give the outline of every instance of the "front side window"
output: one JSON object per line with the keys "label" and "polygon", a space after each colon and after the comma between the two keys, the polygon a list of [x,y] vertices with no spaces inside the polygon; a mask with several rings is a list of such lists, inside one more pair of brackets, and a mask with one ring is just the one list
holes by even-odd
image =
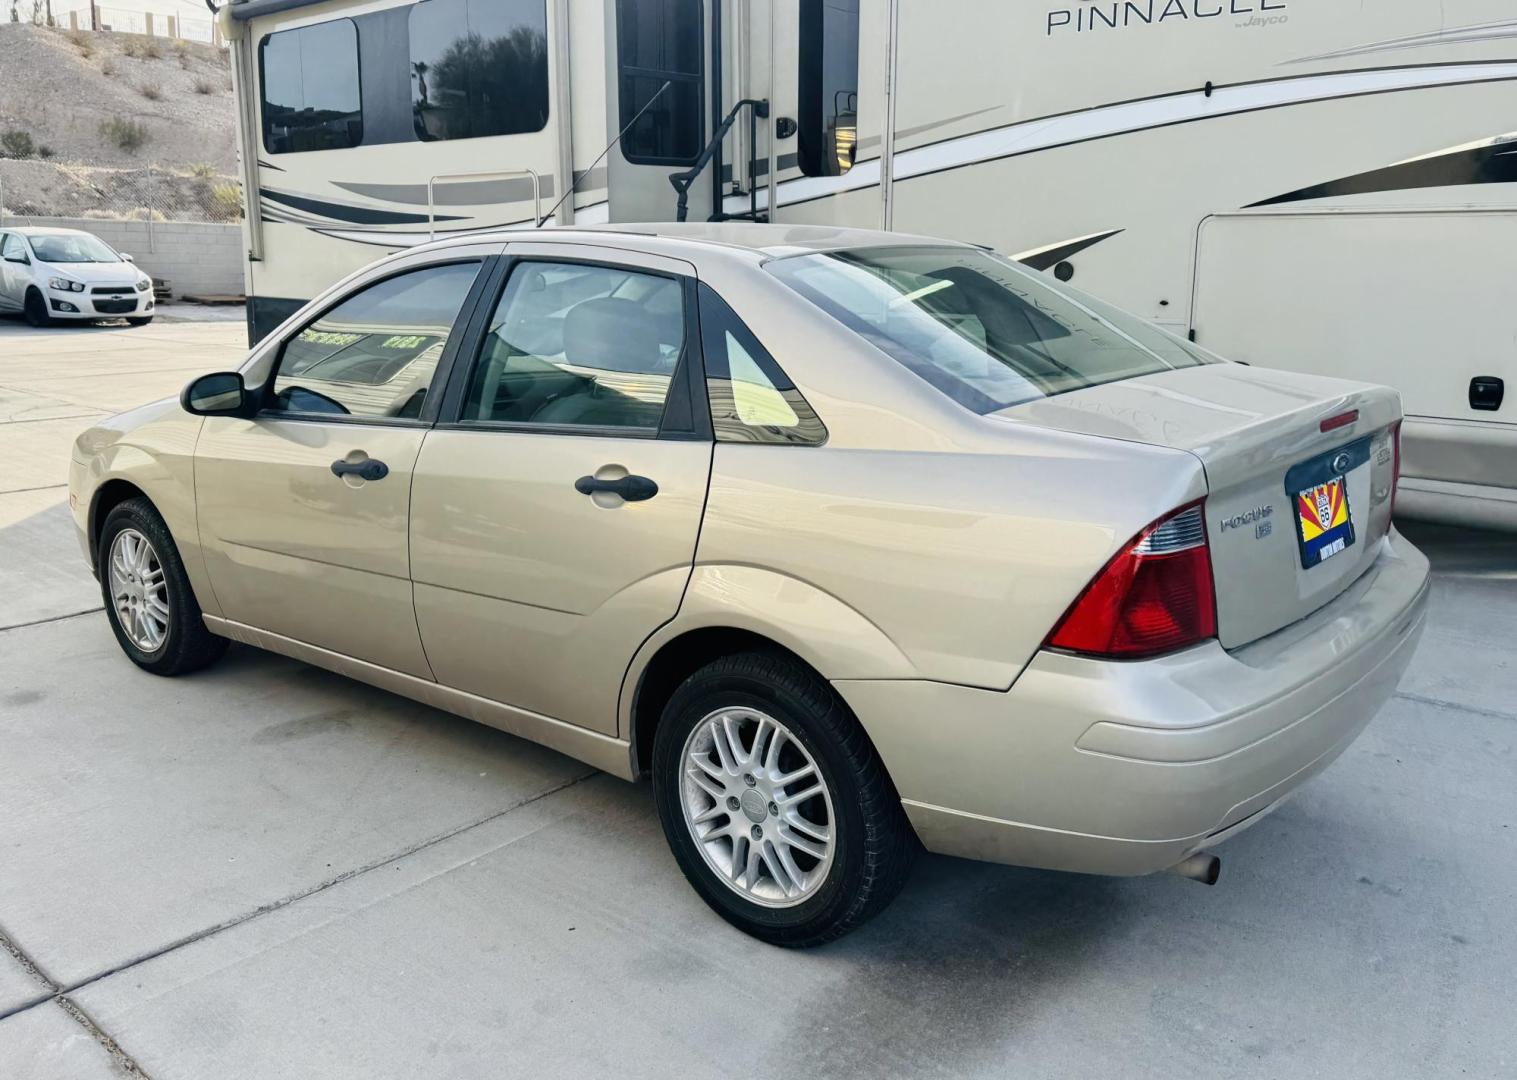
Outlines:
{"label": "front side window", "polygon": [[644,107],[653,102],[621,139],[623,156],[633,164],[692,165],[703,149],[703,7],[702,0],[616,0],[617,27],[619,130],[628,126]]}
{"label": "front side window", "polygon": [[411,9],[409,16],[411,100],[414,129],[419,140],[429,141],[536,132],[547,126],[549,103],[548,52],[545,0],[426,0]]}
{"label": "front side window", "polygon": [[515,267],[492,317],[460,420],[549,426],[570,425],[656,432],[685,344],[683,289],[679,280],[628,269],[549,262],[522,262]]}
{"label": "front side window", "polygon": [[266,409],[275,413],[341,415],[371,418],[418,418],[454,323],[479,269],[478,262],[460,262],[410,271],[369,286],[332,307],[284,344]]}
{"label": "front side window", "polygon": [[338,149],[356,146],[362,141],[363,127],[360,95],[357,30],[351,20],[342,19],[275,33],[263,38],[260,48],[263,142],[269,154]]}
{"label": "front side window", "polygon": [[845,174],[853,165],[857,139],[859,40],[859,0],[800,0],[798,114],[797,119],[798,165],[807,176],[829,176]]}
{"label": "front side window", "polygon": [[771,443],[794,445],[819,445],[826,440],[826,430],[810,406],[740,318],[713,290],[703,284],[699,287],[700,323],[708,393],[715,439],[721,442]]}
{"label": "front side window", "polygon": [[48,234],[37,234],[32,236],[32,248],[39,261],[51,263],[116,263],[122,261],[119,255],[105,243],[92,235]]}
{"label": "front side window", "polygon": [[1079,389],[1174,368],[1216,362],[1214,358],[1130,316],[1082,297],[1072,289],[1052,289],[1039,276],[999,256],[975,248],[912,246],[858,249],[777,259],[765,265],[776,277],[958,403],[980,414]]}

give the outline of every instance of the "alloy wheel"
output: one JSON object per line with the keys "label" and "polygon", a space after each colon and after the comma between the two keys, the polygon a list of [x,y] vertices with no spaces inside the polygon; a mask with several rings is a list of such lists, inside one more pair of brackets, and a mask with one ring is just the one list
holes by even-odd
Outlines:
{"label": "alloy wheel", "polygon": [[112,543],[108,563],[110,594],[120,627],[131,643],[144,653],[152,654],[162,647],[169,634],[171,618],[164,570],[158,555],[146,537],[136,529],[126,528],[117,534]]}
{"label": "alloy wheel", "polygon": [[708,714],[690,731],[681,758],[680,801],[686,823],[706,863],[727,886],[748,900],[766,907],[793,907],[813,896],[827,878],[835,854],[835,818],[831,796],[817,762],[789,728],[769,714],[749,707],[726,707]]}

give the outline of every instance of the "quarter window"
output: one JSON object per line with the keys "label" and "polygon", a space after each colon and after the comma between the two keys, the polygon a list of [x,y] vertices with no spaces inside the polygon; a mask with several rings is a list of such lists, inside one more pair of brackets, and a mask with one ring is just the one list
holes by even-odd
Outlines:
{"label": "quarter window", "polygon": [[617,22],[619,129],[624,129],[654,97],[658,97],[621,139],[622,151],[627,161],[637,164],[691,165],[699,155],[703,145],[702,87],[703,83],[703,0],[616,0]]}
{"label": "quarter window", "polygon": [[714,434],[717,441],[801,445],[818,445],[826,440],[826,431],[817,415],[752,333],[724,301],[706,285],[699,286],[702,343]]}
{"label": "quarter window", "polygon": [[409,15],[410,73],[413,125],[418,138],[425,141],[460,139],[541,131],[547,125],[549,105],[548,56],[545,0],[426,0],[412,8]]}
{"label": "quarter window", "polygon": [[679,280],[625,269],[548,262],[523,262],[516,266],[492,317],[461,418],[465,422],[490,422],[552,426],[567,425],[656,431],[685,346],[683,292]]}
{"label": "quarter window", "polygon": [[853,165],[857,136],[859,37],[859,0],[800,0],[798,140],[798,165],[807,176],[829,176],[845,174]]}
{"label": "quarter window", "polygon": [[279,413],[341,415],[371,418],[418,418],[439,359],[463,303],[478,272],[478,262],[463,262],[430,267],[397,275],[354,294],[328,310],[284,345],[266,409]]}
{"label": "quarter window", "polygon": [[21,258],[26,256],[25,245],[18,234],[6,234],[0,247],[0,258]]}
{"label": "quarter window", "polygon": [[363,131],[359,77],[357,31],[351,19],[338,20],[275,33],[264,38],[260,47],[263,141],[269,154],[348,148],[361,143]]}

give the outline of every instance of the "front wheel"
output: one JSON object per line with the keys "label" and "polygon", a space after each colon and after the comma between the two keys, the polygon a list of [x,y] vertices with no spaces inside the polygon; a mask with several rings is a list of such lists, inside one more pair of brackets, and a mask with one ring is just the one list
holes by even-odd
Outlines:
{"label": "front wheel", "polygon": [[860,725],[825,681],[788,656],[749,652],[716,660],[687,679],[668,702],[654,739],[653,774],[655,797],[664,831],[683,873],[709,906],[737,928],[772,944],[803,948],[836,939],[872,918],[894,898],[906,879],[919,845],[885,770]]}
{"label": "front wheel", "polygon": [[104,524],[99,545],[100,576],[105,610],[118,643],[132,661],[148,672],[168,676],[186,673],[213,664],[226,650],[228,641],[207,631],[182,562],[165,522],[146,498],[134,498],[113,507]]}
{"label": "front wheel", "polygon": [[38,328],[44,328],[50,326],[53,321],[47,307],[46,300],[38,289],[32,288],[25,295],[23,309],[26,321],[32,326]]}

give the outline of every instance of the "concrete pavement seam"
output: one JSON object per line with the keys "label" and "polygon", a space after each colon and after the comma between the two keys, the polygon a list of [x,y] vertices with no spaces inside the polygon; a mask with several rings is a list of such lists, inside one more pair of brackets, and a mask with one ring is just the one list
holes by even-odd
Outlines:
{"label": "concrete pavement seam", "polygon": [[117,1066],[128,1075],[142,1078],[142,1080],[152,1080],[145,1070],[121,1047],[119,1043],[77,1004],[64,995],[53,1000],[98,1043],[111,1057]]}
{"label": "concrete pavement seam", "polygon": [[103,610],[103,605],[99,605],[79,611],[45,618],[8,626],[0,626],[0,633],[28,628],[93,614]]}
{"label": "concrete pavement seam", "polygon": [[341,873],[307,888],[259,906],[245,913],[177,939],[159,948],[60,988],[56,995],[58,999],[119,973],[286,907],[487,824],[527,806],[572,787],[600,774],[600,770],[591,769],[475,820],[455,827],[407,846],[398,851]]}
{"label": "concrete pavement seam", "polygon": [[1452,711],[1461,711],[1490,718],[1512,721],[1517,721],[1517,715],[1500,711],[1435,698],[1408,692],[1397,691],[1394,695],[1396,698]]}

